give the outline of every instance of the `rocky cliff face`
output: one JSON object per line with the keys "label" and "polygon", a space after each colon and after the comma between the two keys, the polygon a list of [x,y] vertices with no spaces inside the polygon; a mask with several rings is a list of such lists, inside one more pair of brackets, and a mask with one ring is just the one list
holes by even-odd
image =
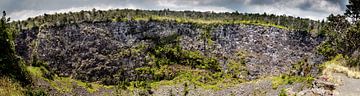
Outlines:
{"label": "rocky cliff face", "polygon": [[[323,39],[319,37],[313,37],[307,32],[301,32],[285,30],[273,27],[266,27],[251,25],[205,25],[181,23],[181,24],[169,21],[129,21],[127,22],[111,22],[83,23],[51,27],[47,28],[28,30],[23,30],[16,39],[16,49],[19,55],[29,62],[41,61],[48,65],[50,70],[60,76],[69,76],[76,79],[92,82],[101,82],[105,84],[116,84],[120,81],[129,80],[127,81],[142,80],[143,78],[154,79],[155,77],[150,74],[139,74],[135,69],[147,66],[153,66],[159,63],[156,58],[165,58],[173,63],[182,64],[186,62],[193,62],[190,64],[201,64],[199,58],[180,57],[172,50],[184,50],[187,52],[192,52],[199,53],[199,55],[211,59],[200,59],[206,61],[210,61],[210,67],[198,67],[190,65],[185,65],[194,68],[207,69],[211,71],[227,71],[227,65],[233,61],[238,61],[240,56],[246,67],[247,73],[246,79],[250,80],[269,75],[276,75],[284,73],[294,73],[303,74],[316,73],[317,69],[315,67],[310,69],[309,73],[303,73],[305,71],[293,70],[295,64],[299,62],[305,62],[310,65],[318,64],[323,60],[321,56],[315,54],[315,48]],[[166,48],[171,47],[170,49],[154,50],[157,48]],[[179,62],[170,60],[178,58]],[[218,69],[211,67],[218,66]]]}

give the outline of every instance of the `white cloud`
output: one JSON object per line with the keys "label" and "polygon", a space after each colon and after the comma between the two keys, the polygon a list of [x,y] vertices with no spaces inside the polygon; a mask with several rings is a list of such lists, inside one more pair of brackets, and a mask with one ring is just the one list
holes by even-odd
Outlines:
{"label": "white cloud", "polygon": [[[247,12],[258,13],[264,13],[264,12],[273,14],[282,15],[292,16],[305,18],[309,18],[315,20],[320,20],[324,19],[329,15],[332,13],[333,14],[342,14],[343,12],[340,7],[340,5],[333,4],[328,2],[324,0],[287,0],[283,2],[277,2],[273,4],[267,5],[255,5],[251,6],[246,10]],[[315,4],[310,4],[306,10],[300,8],[301,4],[305,4],[310,2],[311,3],[317,3]]]}
{"label": "white cloud", "polygon": [[92,10],[94,8],[98,10],[106,10],[118,8],[128,8],[133,9],[137,8],[130,4],[129,5],[123,6],[115,6],[103,5],[84,7],[75,7],[63,9],[55,10],[25,10],[14,12],[8,15],[14,20],[25,20],[30,17],[35,17],[41,15],[45,14],[43,13],[50,14],[60,13],[71,12],[80,12],[82,10]]}
{"label": "white cloud", "polygon": [[[222,12],[230,12],[234,11],[234,10],[226,8],[226,7],[210,6],[196,6],[183,4],[179,4],[179,2],[172,1],[168,2],[158,1],[158,5],[156,5],[160,8],[165,9],[163,8],[168,8],[172,10],[178,10],[176,11],[187,10],[191,10],[205,12],[205,11]],[[200,3],[195,1],[194,1],[193,0],[191,4],[197,5]]]}
{"label": "white cloud", "polygon": [[142,6],[131,4],[127,4],[124,6],[103,5],[92,6],[84,7],[75,7],[63,9],[53,10],[23,10],[10,13],[9,16],[10,16],[12,20],[25,20],[30,17],[34,17],[37,16],[45,14],[43,13],[50,14],[60,13],[71,12],[79,12],[82,10],[91,10],[94,8],[98,10],[106,10],[119,8],[120,9],[128,8],[129,9],[144,9],[144,10],[148,9],[152,9],[161,10],[167,8],[178,11],[187,10],[191,10],[205,12],[205,11],[222,12],[230,12],[235,11],[224,7],[208,6],[196,6],[182,5],[178,5],[174,3],[176,2],[169,2],[165,3],[161,2],[158,2],[158,4],[153,6],[152,8],[149,8]]}
{"label": "white cloud", "polygon": [[[68,3],[61,4],[56,7],[52,7],[52,4],[56,4],[54,0],[48,0],[49,4],[45,6],[38,6],[44,4],[45,0],[40,3],[30,0],[26,0],[23,2],[19,1],[19,6],[28,6],[26,7],[10,7],[8,8],[18,8],[7,15],[16,20],[24,20],[30,17],[34,17],[45,13],[50,14],[67,12],[71,11],[76,12],[83,10],[90,10],[93,8],[104,10],[119,8],[121,9],[125,8],[134,9],[145,9],[152,10],[156,9],[159,10],[167,8],[178,11],[183,10],[205,11],[224,12],[232,12],[236,10],[243,12],[260,13],[264,13],[264,12],[273,14],[282,15],[284,14],[292,16],[309,18],[317,20],[323,19],[331,13],[335,14],[339,14],[343,13],[341,7],[342,5],[325,0],[275,0],[271,1],[251,0],[225,0],[221,1],[215,0],[127,0],[119,2],[118,1],[106,0],[101,1],[89,0],[76,1],[74,4],[70,3],[73,0],[63,0]],[[32,1],[31,4],[25,4],[24,3]],[[0,3],[7,3],[4,1],[0,1]]]}

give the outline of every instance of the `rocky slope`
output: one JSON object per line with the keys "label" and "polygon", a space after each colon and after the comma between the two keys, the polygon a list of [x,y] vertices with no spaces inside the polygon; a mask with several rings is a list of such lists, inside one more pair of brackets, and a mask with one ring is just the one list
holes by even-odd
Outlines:
{"label": "rocky slope", "polygon": [[[160,77],[153,73],[139,72],[139,68],[158,67],[159,70],[162,65],[177,65],[188,66],[194,70],[206,70],[210,72],[227,72],[235,70],[230,70],[229,66],[235,62],[243,64],[243,68],[244,72],[234,77],[246,80],[252,80],[273,75],[288,74],[294,74],[302,76],[311,74],[315,75],[318,71],[316,65],[321,63],[323,59],[322,56],[316,54],[315,49],[318,44],[320,44],[323,38],[313,36],[307,32],[252,25],[238,24],[206,24],[202,25],[193,23],[178,23],[171,21],[137,21],[132,20],[124,22],[105,22],[87,23],[87,22],[43,28],[36,28],[21,31],[16,38],[16,51],[23,59],[29,63],[44,64],[49,71],[62,77],[68,77],[87,82],[97,82],[108,85],[116,85],[123,81],[160,80],[170,80],[176,77],[177,73],[176,69],[170,69],[174,72]],[[299,66],[298,63],[307,64]]]}
{"label": "rocky slope", "polygon": [[37,59],[46,62],[55,73],[61,76],[71,76],[78,79],[88,81],[98,81],[105,78],[111,77],[115,80],[121,79],[114,76],[122,70],[122,76],[131,80],[136,79],[131,70],[143,66],[149,65],[151,58],[145,53],[160,42],[173,44],[178,43],[182,50],[198,51],[203,55],[210,57],[214,57],[221,67],[222,70],[226,70],[226,65],[230,59],[236,59],[236,53],[241,52],[246,55],[245,60],[246,67],[249,71],[250,78],[255,78],[259,76],[274,75],[289,71],[292,65],[302,60],[307,59],[308,64],[318,64],[321,59],[314,52],[315,46],[319,44],[322,39],[311,37],[310,33],[284,30],[272,27],[266,27],[250,25],[218,25],[210,26],[208,32],[200,27],[193,24],[179,24],[172,22],[159,22],[131,21],[125,22],[108,23],[104,22],[96,23],[85,23],[53,27],[39,30],[23,30],[18,37],[16,42],[19,55],[28,60],[32,60]]}

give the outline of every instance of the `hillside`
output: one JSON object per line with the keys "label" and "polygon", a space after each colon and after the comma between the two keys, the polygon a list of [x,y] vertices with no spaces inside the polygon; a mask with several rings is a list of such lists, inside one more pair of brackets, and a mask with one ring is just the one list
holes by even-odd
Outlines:
{"label": "hillside", "polygon": [[[77,23],[36,28],[22,30],[15,40],[17,52],[26,62],[33,62],[32,66],[42,66],[50,72],[44,77],[53,78],[52,76],[67,77],[85,82],[96,82],[100,84],[111,85],[117,85],[121,83],[129,84],[132,86],[148,87],[147,83],[156,83],[165,80],[173,80],[181,77],[181,81],[174,84],[190,81],[189,85],[200,86],[207,86],[212,85],[216,88],[228,83],[235,84],[254,80],[267,77],[272,75],[291,74],[306,76],[316,75],[318,71],[316,65],[321,64],[322,58],[316,54],[314,49],[323,39],[320,37],[313,37],[308,32],[285,29],[269,26],[270,27],[250,24],[241,24],[197,23],[197,21],[190,23],[168,20],[166,18],[163,20],[136,20],[120,21],[116,22],[108,21],[89,22]],[[300,70],[293,67],[300,62],[309,65],[296,65],[299,66],[305,66],[305,69]],[[187,78],[182,77],[187,75],[192,76]]]}
{"label": "hillside", "polygon": [[[156,95],[238,95],[273,95],[296,94],[302,95],[311,93],[323,95],[332,94],[333,88],[332,83],[322,82],[323,70],[327,65],[325,61],[332,60],[338,54],[329,49],[331,36],[324,32],[328,23],[287,16],[279,16],[262,14],[221,13],[163,10],[159,11],[119,9],[105,11],[97,10],[66,13],[40,16],[23,21],[15,21],[6,24],[14,28],[13,49],[18,61],[25,66],[20,66],[29,77],[32,84],[25,88],[36,90],[27,94],[68,95]],[[8,82],[6,77],[0,82]]]}

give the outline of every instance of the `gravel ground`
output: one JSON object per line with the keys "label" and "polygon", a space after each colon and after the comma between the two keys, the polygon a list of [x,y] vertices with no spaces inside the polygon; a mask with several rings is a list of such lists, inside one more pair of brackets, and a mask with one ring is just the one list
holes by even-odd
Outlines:
{"label": "gravel ground", "polygon": [[341,81],[340,85],[336,88],[335,93],[335,95],[340,96],[359,96],[360,94],[360,86],[359,88],[360,83],[360,79],[349,78],[349,77],[344,74],[340,73],[335,73],[333,77]]}

